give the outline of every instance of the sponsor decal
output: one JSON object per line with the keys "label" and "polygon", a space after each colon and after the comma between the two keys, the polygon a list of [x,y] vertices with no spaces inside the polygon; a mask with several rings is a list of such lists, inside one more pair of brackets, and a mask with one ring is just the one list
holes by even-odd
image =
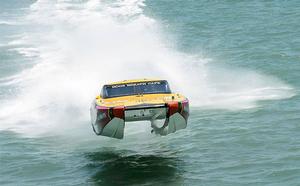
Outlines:
{"label": "sponsor decal", "polygon": [[163,82],[159,81],[154,81],[152,82],[146,82],[134,83],[122,84],[112,85],[111,88],[115,88],[130,87],[136,86],[151,85],[159,85]]}

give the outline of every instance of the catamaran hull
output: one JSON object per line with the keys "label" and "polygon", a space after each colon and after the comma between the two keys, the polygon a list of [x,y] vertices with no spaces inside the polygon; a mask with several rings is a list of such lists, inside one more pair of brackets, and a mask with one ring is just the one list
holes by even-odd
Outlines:
{"label": "catamaran hull", "polygon": [[[187,122],[189,114],[189,107],[188,100],[185,100],[181,102],[173,102],[162,104],[147,104],[125,107],[115,107],[111,108],[98,106],[95,102],[92,105],[90,110],[92,126],[95,134],[114,138],[121,139],[124,137],[124,133],[125,123],[135,121],[150,121],[154,133],[161,135],[167,135],[176,131],[187,127]],[[156,124],[156,120],[164,120],[163,126],[159,127]]]}

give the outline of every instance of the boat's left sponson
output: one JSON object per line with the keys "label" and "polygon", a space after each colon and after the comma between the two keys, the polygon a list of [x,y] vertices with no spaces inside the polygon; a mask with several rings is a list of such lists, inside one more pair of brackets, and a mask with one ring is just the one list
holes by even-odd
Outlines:
{"label": "boat's left sponson", "polygon": [[125,107],[122,106],[110,108],[108,107],[99,106],[94,102],[91,107],[91,112],[92,124],[94,132],[98,135],[106,136],[114,138],[122,139],[124,135],[125,122],[146,120],[150,121],[160,119],[166,119],[163,127],[163,131],[160,135],[166,135],[174,132],[178,130],[186,128],[189,114],[189,103],[187,99],[181,102],[170,102],[165,104],[145,105],[141,105]]}

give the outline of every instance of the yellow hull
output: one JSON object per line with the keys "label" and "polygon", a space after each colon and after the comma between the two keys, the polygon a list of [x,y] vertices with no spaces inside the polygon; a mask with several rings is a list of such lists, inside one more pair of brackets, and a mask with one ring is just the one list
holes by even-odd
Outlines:
{"label": "yellow hull", "polygon": [[127,107],[128,106],[132,106],[146,104],[164,104],[173,101],[182,101],[186,99],[185,97],[179,94],[147,94],[143,95],[135,95],[118,97],[112,98],[107,98],[105,99],[100,96],[96,96],[96,104],[99,106],[112,107],[123,106]]}

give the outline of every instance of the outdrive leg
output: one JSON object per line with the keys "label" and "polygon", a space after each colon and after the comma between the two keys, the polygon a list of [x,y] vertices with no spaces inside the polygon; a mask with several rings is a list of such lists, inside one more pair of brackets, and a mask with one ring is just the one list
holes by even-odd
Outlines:
{"label": "outdrive leg", "polygon": [[166,128],[168,124],[168,119],[166,119],[163,126],[162,127],[158,127],[156,123],[157,120],[151,120],[151,127],[153,128],[151,132],[151,133],[155,132],[155,134],[163,135],[161,136],[167,135],[167,128]]}

